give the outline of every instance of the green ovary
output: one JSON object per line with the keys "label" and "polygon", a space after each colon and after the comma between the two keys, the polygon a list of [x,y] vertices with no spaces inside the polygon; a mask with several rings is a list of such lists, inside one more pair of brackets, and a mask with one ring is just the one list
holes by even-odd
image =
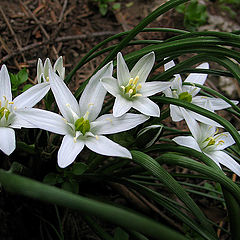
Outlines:
{"label": "green ovary", "polygon": [[192,95],[187,92],[181,92],[183,93],[179,94],[178,98],[181,100],[191,103],[192,101]]}
{"label": "green ovary", "polygon": [[90,125],[89,120],[84,119],[82,116],[81,118],[76,120],[75,123],[75,131],[79,131],[84,135],[87,133],[85,132],[89,132],[90,128]]}
{"label": "green ovary", "polygon": [[8,118],[10,114],[10,110],[9,112],[8,108],[3,107],[1,108],[0,109],[0,121],[4,116],[4,114],[7,122],[8,120]]}

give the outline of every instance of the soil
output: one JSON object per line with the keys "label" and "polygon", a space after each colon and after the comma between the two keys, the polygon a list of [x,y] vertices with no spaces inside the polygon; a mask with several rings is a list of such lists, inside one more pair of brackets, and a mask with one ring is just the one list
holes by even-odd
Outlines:
{"label": "soil", "polygon": [[[36,66],[38,57],[44,60],[48,57],[53,63],[59,56],[63,56],[67,75],[86,53],[96,45],[111,35],[124,31],[130,30],[152,11],[167,0],[121,0],[121,9],[113,11],[110,6],[105,17],[100,14],[96,1],[90,0],[27,0],[23,1],[13,0],[1,0],[0,7],[0,65],[6,64],[10,72],[15,73],[26,66],[29,74],[28,81],[32,84],[36,83]],[[56,209],[52,206],[10,194],[3,189],[0,193],[0,240],[22,240],[57,239],[51,224],[56,227],[58,224],[56,214]],[[66,240],[79,239],[84,240],[99,239],[89,228],[78,213],[64,209],[59,209],[60,213],[63,218],[62,222]],[[232,30],[239,29],[239,22],[232,20],[227,14],[217,11],[212,2],[205,2],[209,7],[209,23],[202,28],[226,31],[228,27]],[[70,86],[73,91],[85,80],[90,76],[103,59],[104,55],[94,59],[77,71]],[[168,27],[184,29],[182,15],[173,10],[160,17],[149,26],[153,27]],[[222,85],[218,84],[215,88],[239,99],[240,93],[236,87],[232,87],[232,80],[230,86],[226,91],[227,80],[222,80]],[[142,33],[136,38],[141,39],[166,39],[170,35],[165,33]],[[211,218],[223,219],[226,214],[215,206],[211,206],[217,214],[213,214]],[[7,157],[0,153],[0,159],[4,157],[4,165],[0,163],[1,168],[8,169],[12,161],[11,157]],[[121,197],[115,192],[108,192],[116,202],[126,203],[125,197]],[[109,224],[103,224],[105,229],[112,228]],[[104,188],[98,193],[104,197]],[[230,24],[226,28],[226,22]],[[208,208],[205,212],[212,210]],[[214,24],[218,22],[223,24]],[[201,203],[206,206],[205,202]]]}

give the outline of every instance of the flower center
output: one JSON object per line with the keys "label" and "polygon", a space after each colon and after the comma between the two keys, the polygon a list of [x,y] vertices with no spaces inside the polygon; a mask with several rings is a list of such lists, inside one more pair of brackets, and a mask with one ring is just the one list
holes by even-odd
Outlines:
{"label": "flower center", "polygon": [[138,92],[142,87],[141,83],[138,83],[139,79],[139,76],[136,76],[134,79],[132,78],[131,77],[127,85],[125,86],[121,86],[123,93],[129,97],[129,98],[142,96],[143,95],[138,93]]}
{"label": "flower center", "polygon": [[9,102],[4,95],[4,102],[2,103],[1,99],[0,102],[0,126],[4,126],[8,125],[9,116],[11,113],[11,109],[10,105],[14,104],[13,102]]}
{"label": "flower center", "polygon": [[181,100],[191,103],[192,99],[192,95],[187,92],[183,92],[179,94],[178,98]]}
{"label": "flower center", "polygon": [[[211,136],[207,138],[203,141],[204,142],[202,143],[207,142],[207,144],[204,148],[204,149],[210,146],[216,145],[217,146],[223,144],[224,142],[223,140],[219,140],[219,142],[217,139],[222,136],[226,134],[222,133],[217,136]],[[214,134],[215,135],[217,134],[219,130],[218,131],[218,127],[216,131]]]}
{"label": "flower center", "polygon": [[84,135],[87,133],[85,132],[89,132],[90,128],[90,124],[88,119],[84,119],[84,117],[82,117],[76,120],[74,126],[75,124],[75,131],[79,131]]}

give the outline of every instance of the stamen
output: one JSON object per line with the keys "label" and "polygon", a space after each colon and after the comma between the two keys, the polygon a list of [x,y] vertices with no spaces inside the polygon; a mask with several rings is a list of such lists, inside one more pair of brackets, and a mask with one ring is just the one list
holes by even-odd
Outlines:
{"label": "stamen", "polygon": [[138,92],[142,87],[142,84],[140,82],[136,88]]}
{"label": "stamen", "polygon": [[133,84],[136,85],[139,79],[139,76],[136,76],[134,80],[133,79]]}
{"label": "stamen", "polygon": [[98,139],[99,141],[99,136],[98,135],[95,136],[97,141]]}
{"label": "stamen", "polygon": [[133,78],[130,78],[128,85],[131,85],[133,82]]}
{"label": "stamen", "polygon": [[9,104],[14,104],[14,102],[9,102]]}
{"label": "stamen", "polygon": [[49,82],[49,77],[47,76],[46,78],[46,82]]}
{"label": "stamen", "polygon": [[121,87],[123,91],[124,92],[125,92],[125,88],[126,87],[122,86]]}
{"label": "stamen", "polygon": [[225,141],[221,140],[216,144],[218,145],[222,145],[224,142]]}
{"label": "stamen", "polygon": [[18,107],[14,106],[14,110],[18,109],[16,108]]}
{"label": "stamen", "polygon": [[136,94],[131,97],[139,97],[143,95],[141,94]]}

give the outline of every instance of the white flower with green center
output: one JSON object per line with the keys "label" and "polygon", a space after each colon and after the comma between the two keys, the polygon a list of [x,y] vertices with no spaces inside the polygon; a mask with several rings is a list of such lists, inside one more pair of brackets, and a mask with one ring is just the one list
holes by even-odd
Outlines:
{"label": "white flower with green center", "polygon": [[167,82],[145,82],[154,64],[155,58],[154,52],[151,52],[142,57],[136,64],[130,72],[123,58],[121,53],[119,52],[117,56],[117,79],[110,77],[105,77],[101,79],[101,81],[105,89],[116,98],[113,108],[113,117],[119,117],[126,113],[132,108],[133,108],[146,115],[150,116],[159,117],[160,115],[160,110],[157,104],[150,100],[148,97],[153,95],[164,90],[169,87],[171,83]]}
{"label": "white flower with green center", "polygon": [[63,67],[63,59],[61,55],[56,61],[53,67],[52,68],[51,62],[48,57],[45,61],[43,66],[43,64],[42,60],[40,58],[38,59],[37,68],[37,79],[38,83],[47,82],[49,82],[49,71],[53,71],[58,74],[61,79],[64,80],[65,76],[65,67]]}
{"label": "white flower with green center", "polygon": [[179,136],[174,138],[173,141],[180,145],[191,148],[203,153],[213,160],[220,168],[220,164],[224,165],[235,173],[240,177],[240,165],[230,156],[226,152],[222,151],[226,148],[236,143],[228,132],[218,133],[218,129],[214,126],[207,125],[200,122],[200,125],[196,124],[195,125],[191,125],[190,129],[193,135],[194,136]]}
{"label": "white flower with green center", "polygon": [[64,168],[71,164],[86,145],[90,149],[96,153],[108,156],[114,156],[127,158],[131,158],[131,153],[125,148],[105,137],[103,134],[112,134],[128,130],[146,121],[149,118],[140,114],[127,114],[119,118],[115,118],[112,114],[106,114],[98,117],[102,107],[106,91],[102,86],[100,79],[105,76],[112,76],[113,64],[109,63],[100,70],[92,77],[84,90],[78,104],[77,101],[64,82],[59,80],[59,76],[51,71],[49,74],[51,88],[62,116],[55,113],[39,109],[34,109],[23,111],[20,114],[25,116],[25,119],[36,125],[36,127],[58,134],[64,135],[62,143],[58,152],[58,163],[59,167]]}
{"label": "white flower with green center", "polygon": [[13,100],[12,99],[11,84],[10,79],[7,68],[4,64],[0,71],[0,131],[0,148],[5,154],[10,155],[14,151],[16,146],[15,139],[15,133],[13,128],[19,128],[23,127],[30,128],[35,127],[29,123],[21,118],[21,114],[16,114],[20,109],[33,107],[36,104],[45,96],[49,89],[48,84],[42,83],[43,84],[38,84],[30,88],[24,92]]}
{"label": "white flower with green center", "polygon": [[[194,84],[198,84],[203,85],[207,78],[207,74],[197,73],[191,73],[184,82],[192,83],[192,86],[187,85],[183,85],[182,79],[179,74],[174,75],[174,79],[173,79],[171,87],[164,91],[165,95],[168,97],[179,99],[196,105],[211,111],[219,110],[231,107],[228,103],[223,100],[219,98],[214,98],[203,96],[196,96],[201,89],[195,86]],[[177,122],[185,119],[183,108],[175,105],[170,105],[170,113],[172,120]],[[199,114],[192,111],[185,109],[191,116],[193,118],[203,123],[211,125],[220,126],[219,124],[212,120]],[[166,71],[170,68],[175,66],[174,62],[171,61],[164,65]],[[209,69],[209,63],[203,63],[196,68],[201,69]],[[235,104],[238,104],[238,101],[231,101]]]}

